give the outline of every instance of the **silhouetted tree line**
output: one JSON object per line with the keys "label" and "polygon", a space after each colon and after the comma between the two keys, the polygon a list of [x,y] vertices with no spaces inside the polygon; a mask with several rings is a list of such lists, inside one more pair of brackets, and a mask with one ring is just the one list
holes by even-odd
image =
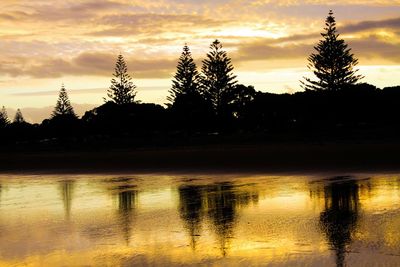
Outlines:
{"label": "silhouetted tree line", "polygon": [[128,71],[127,65],[122,55],[118,56],[111,84],[104,104],[87,112],[80,118],[75,114],[63,84],[56,105],[51,117],[40,124],[30,124],[25,121],[19,109],[16,114],[14,120],[10,121],[4,107],[0,113],[0,133],[3,143],[51,143],[63,144],[64,141],[80,143],[106,143],[111,139],[124,139],[153,142],[169,142],[170,138],[199,137],[238,135],[244,136],[286,134],[316,136],[327,133],[334,136],[338,133],[349,135],[354,131],[361,134],[374,136],[388,133],[396,135],[400,128],[400,112],[396,105],[400,97],[400,86],[380,89],[372,85],[358,82],[363,78],[355,67],[358,63],[345,41],[339,38],[332,10],[327,17],[321,39],[308,59],[308,66],[317,79],[304,78],[301,83],[305,91],[292,94],[276,94],[257,91],[251,86],[239,84],[233,72],[234,68],[230,58],[220,42],[216,40],[210,45],[210,49],[202,63],[201,72],[198,71],[189,48],[185,45],[178,62],[166,108],[160,105],[135,102],[136,88]]}

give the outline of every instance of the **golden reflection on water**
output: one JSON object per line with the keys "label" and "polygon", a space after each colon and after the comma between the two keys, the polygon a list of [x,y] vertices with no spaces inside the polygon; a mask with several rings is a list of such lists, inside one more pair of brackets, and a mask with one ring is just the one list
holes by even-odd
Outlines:
{"label": "golden reflection on water", "polygon": [[267,176],[230,177],[225,175],[215,176],[155,176],[149,175],[116,177],[108,176],[26,176],[0,176],[0,266],[82,266],[181,265],[199,264],[206,265],[269,265],[362,266],[378,264],[388,266],[396,266],[400,260],[400,176],[378,176],[370,177],[366,175],[329,177]]}

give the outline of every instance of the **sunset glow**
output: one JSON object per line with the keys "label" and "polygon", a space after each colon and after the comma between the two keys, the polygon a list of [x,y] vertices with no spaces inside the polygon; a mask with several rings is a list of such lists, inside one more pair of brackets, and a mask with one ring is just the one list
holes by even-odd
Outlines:
{"label": "sunset glow", "polygon": [[137,100],[164,104],[182,47],[185,43],[189,45],[199,68],[211,42],[218,37],[229,53],[239,82],[248,85],[254,85],[256,89],[264,92],[291,93],[302,90],[299,81],[302,77],[311,75],[306,67],[308,56],[319,39],[328,10],[332,9],[338,23],[338,30],[348,43],[359,62],[360,73],[366,77],[363,81],[382,87],[400,85],[400,0],[358,0],[351,3],[342,0],[330,1],[330,5],[318,0],[290,0],[280,1],[258,0],[220,0],[216,1],[172,0],[156,0],[152,2],[120,0],[57,0],[51,1],[41,0],[27,1],[2,0],[0,4],[0,54],[1,58],[0,73],[0,105],[8,107],[10,115],[17,108],[21,108],[27,120],[37,122],[46,117],[54,106],[61,83],[65,84],[78,115],[86,110],[103,103],[117,56],[121,52],[127,60],[128,67],[138,91]]}

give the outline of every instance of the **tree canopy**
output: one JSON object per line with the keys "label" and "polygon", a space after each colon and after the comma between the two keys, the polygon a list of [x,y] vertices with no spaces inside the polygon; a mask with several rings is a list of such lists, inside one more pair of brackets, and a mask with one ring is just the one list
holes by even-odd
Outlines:
{"label": "tree canopy", "polygon": [[131,80],[132,80],[131,76],[128,73],[127,65],[122,55],[120,54],[117,59],[115,67],[115,71],[113,74],[114,78],[111,81],[111,85],[108,90],[107,95],[111,100],[117,104],[122,104],[133,103],[136,95],[136,90],[135,92],[136,87]]}
{"label": "tree canopy", "polygon": [[202,70],[202,84],[204,92],[205,97],[209,99],[211,102],[217,115],[220,115],[223,110],[225,105],[228,104],[228,97],[230,92],[237,82],[236,77],[233,73],[234,68],[231,62],[231,59],[227,56],[227,52],[223,50],[222,45],[219,40],[215,40],[210,46],[210,50],[206,57],[203,61]]}
{"label": "tree canopy", "polygon": [[25,121],[25,120],[20,109],[17,109],[17,111],[15,115],[14,120],[13,122],[16,123],[24,123]]}
{"label": "tree canopy", "polygon": [[170,103],[174,103],[177,97],[184,94],[190,94],[197,93],[199,89],[199,79],[200,77],[195,63],[192,57],[189,47],[185,44],[177,65],[177,70],[172,81],[172,87],[169,91],[170,95],[166,98]]}
{"label": "tree canopy", "polygon": [[314,74],[317,78],[317,80],[313,80],[309,78],[303,78],[306,80],[302,81],[302,88],[312,90],[326,90],[333,91],[340,90],[346,87],[346,86],[355,84],[364,77],[357,74],[357,70],[353,69],[358,63],[358,61],[351,52],[344,40],[339,38],[339,34],[337,33],[336,22],[331,10],[325,22],[326,27],[323,29],[326,31],[320,34],[324,38],[313,48],[317,51],[311,54],[308,59],[309,62],[308,67]]}
{"label": "tree canopy", "polygon": [[0,111],[0,127],[3,127],[9,124],[10,122],[8,117],[7,112],[4,106],[3,106],[1,110]]}
{"label": "tree canopy", "polygon": [[66,115],[74,117],[77,117],[70,102],[67,92],[65,88],[64,84],[62,84],[59,94],[59,96],[54,110],[52,114],[52,118],[54,118],[60,116]]}

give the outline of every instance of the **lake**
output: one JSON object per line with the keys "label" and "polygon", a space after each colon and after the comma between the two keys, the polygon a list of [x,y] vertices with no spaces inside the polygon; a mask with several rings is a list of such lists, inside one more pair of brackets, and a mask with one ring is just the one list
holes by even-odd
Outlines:
{"label": "lake", "polygon": [[0,175],[0,266],[128,266],[147,265],[174,266],[178,265],[237,266],[400,266],[400,175],[389,174],[325,175],[205,175],[162,175],[158,174],[122,175],[17,175]]}

